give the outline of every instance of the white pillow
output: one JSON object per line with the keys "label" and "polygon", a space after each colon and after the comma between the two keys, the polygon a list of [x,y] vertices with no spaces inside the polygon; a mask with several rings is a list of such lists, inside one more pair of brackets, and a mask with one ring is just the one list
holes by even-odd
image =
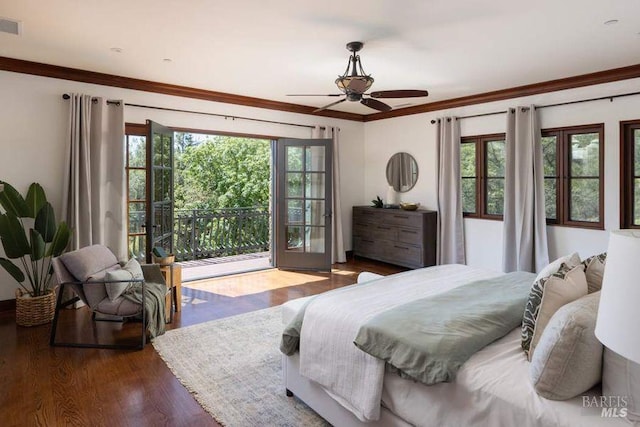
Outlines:
{"label": "white pillow", "polygon": [[143,280],[144,278],[142,269],[139,263],[136,259],[132,258],[127,262],[123,268],[106,272],[105,277],[105,281],[121,281],[114,283],[105,283],[105,287],[109,298],[112,302],[115,300],[128,290],[131,286],[136,284],[138,282],[128,282],[128,280]]}
{"label": "white pillow", "polygon": [[567,255],[561,257],[553,261],[543,268],[537,275],[534,281],[535,282],[542,278],[547,277],[557,272],[560,268],[563,263],[570,267],[573,267],[581,263],[580,255],[575,251],[574,253]]}
{"label": "white pillow", "polygon": [[522,328],[522,347],[527,355],[529,361],[531,361],[536,346],[544,330],[552,317],[562,306],[588,294],[588,287],[583,265],[579,263],[573,267],[563,264],[558,272],[535,281],[532,286],[523,317]]}
{"label": "white pillow", "polygon": [[602,363],[603,345],[599,342],[594,333],[597,315],[600,293],[596,292],[580,298],[563,306],[552,316],[539,341],[530,363],[530,376],[536,392],[547,399],[556,400],[567,400],[579,395],[600,382],[602,377]]}

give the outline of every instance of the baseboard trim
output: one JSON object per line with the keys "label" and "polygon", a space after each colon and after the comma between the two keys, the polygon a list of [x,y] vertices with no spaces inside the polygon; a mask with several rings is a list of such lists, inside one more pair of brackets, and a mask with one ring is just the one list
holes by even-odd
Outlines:
{"label": "baseboard trim", "polygon": [[4,300],[0,301],[0,313],[5,312],[15,311],[16,307],[16,300],[14,299],[10,299],[8,300]]}

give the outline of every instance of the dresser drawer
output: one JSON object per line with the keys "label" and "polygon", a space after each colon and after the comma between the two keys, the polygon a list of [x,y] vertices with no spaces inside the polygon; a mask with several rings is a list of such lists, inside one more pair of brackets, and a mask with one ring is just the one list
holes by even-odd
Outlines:
{"label": "dresser drawer", "polygon": [[394,242],[386,242],[382,246],[382,255],[385,260],[403,265],[414,266],[418,266],[422,264],[422,250],[420,247]]}
{"label": "dresser drawer", "polygon": [[374,240],[363,237],[354,237],[353,242],[353,248],[354,254],[366,257],[378,258],[382,255],[382,251],[379,242]]}
{"label": "dresser drawer", "polygon": [[422,226],[423,216],[404,212],[399,210],[395,212],[389,212],[384,215],[384,221],[389,224],[408,227],[421,228]]}
{"label": "dresser drawer", "polygon": [[422,245],[423,241],[423,233],[421,229],[398,228],[397,233],[397,239],[399,242],[412,244],[415,245]]}

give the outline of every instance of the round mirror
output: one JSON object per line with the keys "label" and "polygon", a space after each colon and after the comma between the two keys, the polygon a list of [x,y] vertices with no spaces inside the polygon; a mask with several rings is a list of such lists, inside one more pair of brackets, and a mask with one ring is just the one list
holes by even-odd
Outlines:
{"label": "round mirror", "polygon": [[401,152],[393,155],[388,161],[386,169],[386,175],[388,184],[394,188],[394,190],[401,193],[406,192],[412,189],[416,183],[418,178],[418,166],[416,161],[413,156],[405,152]]}

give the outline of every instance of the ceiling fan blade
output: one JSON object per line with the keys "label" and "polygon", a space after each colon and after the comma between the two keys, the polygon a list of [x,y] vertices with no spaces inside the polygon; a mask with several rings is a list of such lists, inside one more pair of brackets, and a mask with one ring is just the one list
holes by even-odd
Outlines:
{"label": "ceiling fan blade", "polygon": [[360,102],[368,107],[375,109],[382,112],[391,111],[392,107],[382,102],[372,98],[363,98]]}
{"label": "ceiling fan blade", "polygon": [[322,96],[335,97],[344,96],[344,94],[288,94],[285,96]]}
{"label": "ceiling fan blade", "polygon": [[324,106],[313,111],[313,113],[319,112],[331,107],[338,104],[343,102],[347,100],[346,99],[345,97],[344,99],[342,99]]}
{"label": "ceiling fan blade", "polygon": [[376,91],[371,93],[370,96],[373,98],[397,98],[420,97],[424,97],[428,96],[428,91],[424,90],[388,90],[386,91]]}

